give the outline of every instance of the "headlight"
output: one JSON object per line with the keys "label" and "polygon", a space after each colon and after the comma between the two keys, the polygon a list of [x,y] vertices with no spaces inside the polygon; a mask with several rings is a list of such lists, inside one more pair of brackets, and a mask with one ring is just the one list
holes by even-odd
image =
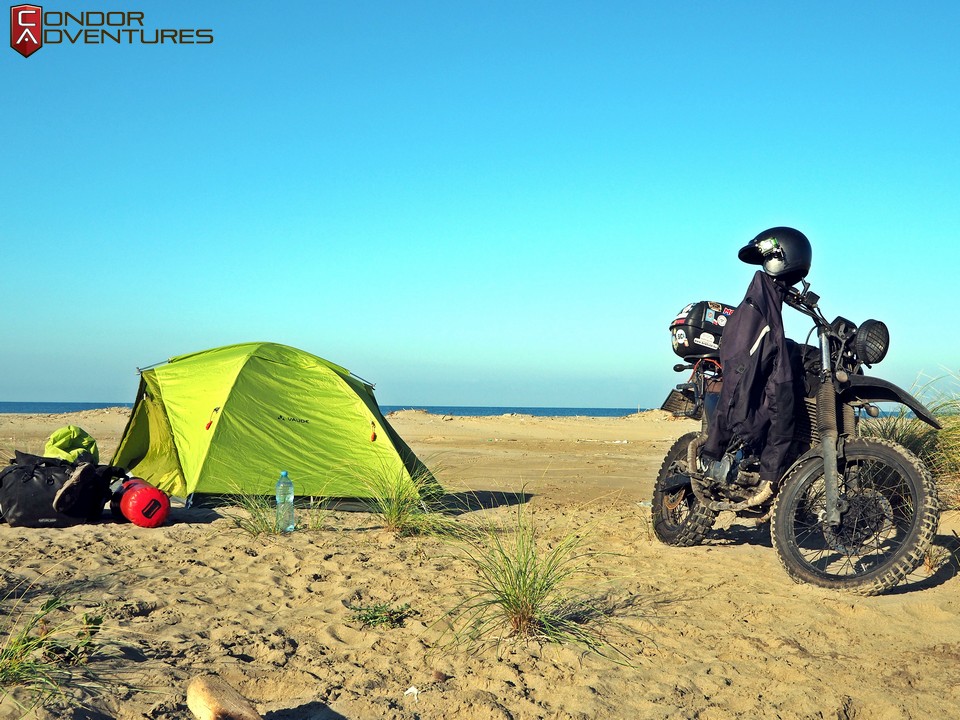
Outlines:
{"label": "headlight", "polygon": [[857,330],[854,342],[854,350],[859,360],[869,366],[880,362],[885,356],[889,347],[889,333],[886,325],[881,321],[869,319],[863,322]]}

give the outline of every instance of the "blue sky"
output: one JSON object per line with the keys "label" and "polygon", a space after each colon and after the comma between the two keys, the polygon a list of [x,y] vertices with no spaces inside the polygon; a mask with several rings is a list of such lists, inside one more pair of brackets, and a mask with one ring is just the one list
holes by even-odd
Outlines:
{"label": "blue sky", "polygon": [[[785,224],[804,230],[815,248],[811,281],[828,316],[884,319],[892,332],[891,355],[872,372],[908,388],[919,378],[960,372],[960,336],[952,321],[960,259],[960,67],[956,47],[960,7],[954,2],[726,2],[321,2],[44,2],[44,11],[143,11],[145,29],[210,28],[215,42],[205,45],[46,45],[26,60],[7,46],[2,56],[4,164],[0,179],[0,230],[4,276],[0,290],[5,336],[0,352],[0,400],[133,402],[139,367],[203,348],[258,339],[286,343],[325,357],[376,383],[380,404],[656,407],[677,380],[667,325],[683,305],[703,298],[738,303],[755,269],[736,260],[739,247],[766,227]],[[786,310],[788,331],[803,337],[808,324]]]}

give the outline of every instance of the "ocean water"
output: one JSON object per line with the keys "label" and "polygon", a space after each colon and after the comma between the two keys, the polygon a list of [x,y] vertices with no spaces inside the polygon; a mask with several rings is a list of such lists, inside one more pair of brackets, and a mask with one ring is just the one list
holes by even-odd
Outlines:
{"label": "ocean water", "polygon": [[[467,406],[449,406],[405,405],[401,406],[381,405],[381,411],[385,414],[395,411],[413,409],[425,411],[432,414],[468,417],[495,416],[511,414],[519,414],[544,417],[623,417],[638,412],[642,408],[563,408],[559,407]],[[0,402],[0,413],[37,414],[58,414],[116,407],[132,408],[132,403],[37,402]]]}
{"label": "ocean water", "polygon": [[118,407],[132,408],[132,403],[124,403],[120,402],[108,403],[68,402],[0,402],[0,413],[37,414],[59,414],[98,409]]}
{"label": "ocean water", "polygon": [[431,414],[467,417],[496,416],[511,414],[518,414],[545,417],[622,417],[640,412],[643,408],[577,408],[557,407],[469,406],[421,406],[417,405],[395,406],[381,405],[381,411],[385,414],[396,411],[413,409],[425,411]]}

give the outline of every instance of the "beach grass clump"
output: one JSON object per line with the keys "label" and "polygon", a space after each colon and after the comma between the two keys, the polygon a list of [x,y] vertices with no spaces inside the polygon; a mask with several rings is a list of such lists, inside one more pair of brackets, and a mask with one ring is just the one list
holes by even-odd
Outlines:
{"label": "beach grass clump", "polygon": [[87,662],[98,648],[97,635],[102,625],[103,616],[84,613],[80,618],[54,619],[55,614],[68,608],[69,604],[60,595],[50,595],[31,611],[21,613],[3,629],[4,641],[0,651],[0,688],[25,685],[55,692],[62,684],[58,679],[65,679],[70,675],[64,669]]}
{"label": "beach grass clump", "polygon": [[118,661],[117,644],[102,634],[104,612],[90,612],[89,605],[57,591],[44,588],[39,582],[11,582],[11,576],[5,575],[5,593],[0,599],[0,699],[9,698],[24,714],[34,708],[54,704],[61,706],[83,705],[86,701],[120,687],[130,687],[117,679],[113,670]]}
{"label": "beach grass clump", "polygon": [[940,542],[936,542],[930,546],[924,554],[922,566],[928,576],[933,576],[944,567],[952,567],[954,574],[960,569],[960,534],[955,530],[951,530],[952,538],[946,538]]}
{"label": "beach grass clump", "polygon": [[476,535],[462,538],[457,546],[463,559],[476,576],[466,582],[467,597],[445,614],[454,644],[481,647],[492,643],[499,649],[505,641],[516,640],[575,645],[608,657],[617,662],[624,662],[626,657],[606,641],[604,627],[614,609],[607,596],[597,595],[595,579],[589,592],[584,590],[587,578],[593,574],[589,566],[591,560],[600,554],[585,547],[590,530],[569,533],[552,542],[543,540],[522,506],[518,505],[510,523],[505,528],[491,523]]}
{"label": "beach grass clump", "polygon": [[245,494],[238,492],[227,496],[227,502],[231,508],[221,511],[224,517],[232,521],[234,527],[254,537],[279,534],[281,531],[277,523],[275,502],[268,496],[263,495]]}
{"label": "beach grass clump", "polygon": [[357,604],[345,603],[346,607],[352,611],[351,619],[365,627],[382,627],[395,628],[402,627],[407,619],[419,615],[418,611],[412,609],[408,603],[397,606],[393,606],[385,603]]}
{"label": "beach grass clump", "polygon": [[296,527],[311,531],[317,531],[327,529],[330,515],[330,509],[327,498],[323,497],[311,497],[302,500],[297,506],[299,515]]}
{"label": "beach grass clump", "polygon": [[[277,523],[276,504],[274,498],[265,495],[245,494],[238,491],[227,496],[226,500],[229,508],[221,511],[224,516],[233,522],[234,527],[254,537],[262,535],[279,535],[284,533]],[[325,530],[329,512],[326,497],[308,497],[299,499],[295,502],[297,517],[296,530]]]}
{"label": "beach grass clump", "polygon": [[925,552],[923,558],[922,567],[928,576],[934,575],[942,567],[950,563],[952,559],[952,555],[948,549],[940,545],[932,544]]}
{"label": "beach grass clump", "polygon": [[422,535],[455,536],[461,534],[462,528],[456,519],[444,513],[437,494],[437,484],[433,474],[426,470],[411,474],[404,469],[391,470],[385,469],[379,472],[361,477],[361,484],[367,496],[364,500],[372,513],[378,517],[386,530],[402,535]]}
{"label": "beach grass clump", "polygon": [[[905,406],[900,406],[896,412],[861,423],[861,434],[894,442],[906,448],[927,465],[937,481],[941,502],[946,509],[960,509],[960,396],[955,388],[946,387],[945,378],[937,381],[931,381],[912,389],[912,394],[924,400],[926,406],[943,426],[939,431],[917,418]],[[959,380],[954,374],[953,380]]]}
{"label": "beach grass clump", "polygon": [[932,463],[935,476],[940,489],[940,500],[946,509],[960,509],[960,415],[939,417],[944,428],[938,433],[934,459]]}

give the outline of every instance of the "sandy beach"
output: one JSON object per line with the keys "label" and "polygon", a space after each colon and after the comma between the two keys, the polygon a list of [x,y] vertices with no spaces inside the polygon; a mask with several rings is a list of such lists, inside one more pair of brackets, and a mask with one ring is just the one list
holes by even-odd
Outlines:
{"label": "sandy beach", "polygon": [[[472,570],[448,540],[420,536],[400,537],[381,528],[372,513],[330,511],[319,529],[299,530],[287,536],[250,536],[218,509],[176,507],[164,527],[148,530],[110,520],[66,529],[23,529],[0,524],[3,591],[23,581],[78,596],[105,615],[103,635],[117,641],[122,657],[105,667],[118,681],[83,709],[50,708],[32,713],[31,718],[191,719],[185,697],[187,683],[197,675],[215,674],[245,695],[266,720],[622,718],[837,718],[841,719],[960,718],[960,594],[956,580],[958,513],[944,513],[936,545],[953,556],[934,571],[920,570],[893,593],[866,599],[793,583],[780,567],[766,527],[732,523],[722,516],[704,546],[682,549],[663,546],[653,537],[646,506],[661,459],[673,440],[697,426],[655,410],[623,418],[453,417],[408,411],[392,414],[389,421],[452,494],[482,493],[492,507],[460,514],[463,522],[509,524],[519,505],[537,527],[544,548],[573,533],[583,534],[583,548],[594,553],[574,581],[585,597],[609,609],[607,657],[570,645],[506,642],[498,646],[453,646],[442,619],[465,595]],[[65,415],[0,415],[0,448],[39,452],[49,432],[68,424],[81,426],[97,439],[105,463],[119,440],[129,411],[110,409]],[[350,608],[380,604],[410,607],[402,627],[365,627]],[[0,704],[0,720],[21,714],[9,698]]]}

